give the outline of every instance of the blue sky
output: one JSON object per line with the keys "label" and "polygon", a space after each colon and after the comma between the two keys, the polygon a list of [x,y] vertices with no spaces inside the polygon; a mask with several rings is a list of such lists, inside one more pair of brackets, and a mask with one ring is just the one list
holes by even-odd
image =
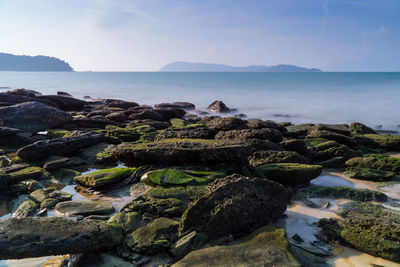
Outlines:
{"label": "blue sky", "polygon": [[400,71],[400,0],[212,0],[16,0],[0,0],[0,33],[2,37],[0,44],[0,52],[19,54],[56,56],[69,62],[76,70],[111,71],[153,71],[172,61],[183,61],[217,63],[232,65],[262,65],[291,64],[309,67],[317,67],[327,71]]}

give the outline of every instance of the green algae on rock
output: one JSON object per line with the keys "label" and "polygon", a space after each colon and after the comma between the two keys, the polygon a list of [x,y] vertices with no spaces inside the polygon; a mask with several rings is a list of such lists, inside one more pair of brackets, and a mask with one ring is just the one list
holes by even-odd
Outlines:
{"label": "green algae on rock", "polygon": [[172,169],[162,169],[148,172],[143,176],[141,180],[142,182],[154,185],[170,186],[191,185],[199,185],[206,184],[210,182],[216,178],[220,178],[226,176],[225,172],[219,171],[221,172],[209,172],[205,171],[201,172],[180,170]]}
{"label": "green algae on rock", "polygon": [[263,164],[270,163],[300,163],[305,164],[309,163],[309,160],[297,152],[291,151],[281,151],[268,150],[264,151],[259,151],[255,152],[249,157],[249,161],[251,165],[256,167]]}
{"label": "green algae on rock", "polygon": [[364,134],[360,135],[356,135],[355,138],[357,141],[366,146],[370,147],[388,149],[386,150],[400,151],[400,136],[395,135],[373,134]]}
{"label": "green algae on rock", "polygon": [[91,220],[75,221],[60,217],[44,218],[36,218],[29,217],[21,219],[12,218],[0,221],[0,259],[18,259],[30,257],[35,257],[70,254],[98,252],[111,249],[120,244],[122,240],[122,231],[119,227],[96,221]]}
{"label": "green algae on rock", "polygon": [[374,201],[383,202],[387,201],[387,197],[384,193],[377,191],[366,189],[357,189],[345,187],[337,187],[321,186],[309,185],[309,186],[299,189],[296,193],[294,197],[296,199],[319,198],[343,198],[358,201]]}
{"label": "green algae on rock", "polygon": [[95,188],[99,188],[118,183],[122,181],[127,178],[135,172],[136,168],[112,168],[110,169],[105,169],[90,173],[82,175],[77,176],[73,179],[79,183],[86,186]]}
{"label": "green algae on rock", "polygon": [[125,233],[130,233],[140,227],[143,226],[144,223],[140,214],[136,212],[120,212],[112,216],[108,221],[109,223],[118,225],[122,229],[123,229]]}
{"label": "green algae on rock", "polygon": [[314,165],[294,163],[273,163],[261,165],[256,168],[257,172],[263,177],[283,184],[288,184],[307,183],[311,180],[319,176],[323,169],[321,165]]}
{"label": "green algae on rock", "polygon": [[376,205],[366,202],[352,202],[345,205],[339,213],[345,220],[329,219],[321,219],[319,224],[330,238],[339,240],[344,243],[372,255],[397,262],[400,262],[400,214],[396,211],[385,208],[380,205]]}
{"label": "green algae on rock", "polygon": [[274,226],[268,225],[258,229],[249,235],[240,240],[234,244],[230,245],[209,247],[193,251],[186,255],[183,259],[172,265],[173,267],[206,266],[216,266],[220,267],[237,266],[276,266],[297,267],[301,266],[289,251],[289,245],[286,239],[284,229],[278,229]]}
{"label": "green algae on rock", "polygon": [[137,253],[148,255],[153,255],[159,252],[163,251],[167,251],[172,244],[177,240],[177,233],[179,222],[166,218],[158,218],[149,224],[145,226],[141,227],[137,229],[128,237],[127,242],[127,246]]}
{"label": "green algae on rock", "polygon": [[206,187],[196,198],[182,216],[179,229],[180,235],[193,231],[197,231],[205,234],[213,238],[230,234],[235,235],[243,235],[261,226],[278,219],[286,209],[286,206],[289,200],[289,195],[286,189],[281,185],[265,179],[255,178],[250,178],[237,175],[232,175],[225,178],[217,179]]}
{"label": "green algae on rock", "polygon": [[237,166],[241,166],[247,163],[247,158],[251,152],[251,145],[232,142],[201,139],[164,139],[158,141],[139,144],[119,144],[114,152],[117,158],[122,162],[130,166],[138,166],[152,164],[167,165],[171,166],[188,163],[200,165],[209,164],[233,164]]}
{"label": "green algae on rock", "polygon": [[343,174],[351,178],[359,179],[364,180],[380,181],[384,181],[391,180],[395,175],[395,173],[391,171],[387,171],[379,170],[368,168],[348,168]]}
{"label": "green algae on rock", "polygon": [[363,124],[358,122],[355,122],[351,124],[349,128],[350,131],[357,134],[376,134],[377,132],[373,129]]}
{"label": "green algae on rock", "polygon": [[113,213],[115,210],[113,206],[109,204],[103,204],[90,201],[65,201],[58,203],[55,207],[55,209],[60,212],[72,217],[80,215],[84,216],[95,215],[107,215]]}
{"label": "green algae on rock", "polygon": [[400,159],[398,158],[383,155],[379,154],[370,154],[362,157],[358,157],[347,160],[345,164],[347,167],[362,168],[367,168],[386,171],[391,171],[396,173],[400,173]]}
{"label": "green algae on rock", "polygon": [[39,205],[33,201],[31,200],[27,200],[23,202],[13,214],[13,218],[23,218],[33,216],[35,215],[38,209]]}

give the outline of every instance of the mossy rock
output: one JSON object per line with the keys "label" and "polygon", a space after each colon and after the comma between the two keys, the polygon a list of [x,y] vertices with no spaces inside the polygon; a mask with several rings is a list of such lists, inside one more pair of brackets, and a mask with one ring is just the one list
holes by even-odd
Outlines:
{"label": "mossy rock", "polygon": [[356,134],[376,134],[377,132],[373,129],[361,123],[355,122],[351,124],[349,128],[350,131]]}
{"label": "mossy rock", "polygon": [[77,176],[73,179],[77,182],[85,186],[96,188],[100,188],[109,185],[115,184],[120,182],[132,175],[137,168],[112,168],[110,169],[105,169],[86,174]]}
{"label": "mossy rock", "polygon": [[204,127],[204,124],[199,123],[195,123],[182,119],[178,118],[174,118],[170,120],[171,125],[170,128],[181,128],[190,127],[194,128],[199,127]]}
{"label": "mossy rock", "polygon": [[370,155],[366,155],[363,157],[358,157],[350,159],[344,164],[348,167],[361,168],[369,168],[379,170],[387,171],[391,171],[396,173],[400,173],[400,159],[398,158],[383,155],[379,154],[368,154]]}
{"label": "mossy rock", "polygon": [[319,145],[330,141],[330,140],[323,138],[308,138],[310,139],[305,139],[304,141],[306,145],[306,146],[314,148]]}
{"label": "mossy rock", "polygon": [[110,125],[106,126],[106,130],[107,130],[106,136],[115,137],[127,142],[130,142],[139,140],[142,135],[153,133],[157,132],[157,129],[149,125],[144,124],[142,125],[135,126],[131,124],[129,124],[124,128],[123,128],[116,126]]}
{"label": "mossy rock", "polygon": [[202,172],[188,171],[186,172],[173,169],[160,169],[162,170],[151,171],[147,173],[142,177],[141,181],[148,184],[155,185],[169,186],[192,185],[201,185],[206,184],[210,182],[216,178],[224,177],[226,173],[222,172]]}
{"label": "mossy rock", "polygon": [[196,196],[206,188],[203,186],[196,186],[174,187],[166,188],[159,186],[156,187],[151,189],[146,193],[146,198],[154,198],[163,199],[174,198],[179,199],[185,202],[189,202],[195,199]]}
{"label": "mossy rock", "polygon": [[65,201],[57,204],[55,207],[56,210],[67,215],[68,216],[76,216],[83,215],[81,216],[98,215],[106,215],[111,214],[115,211],[114,207],[110,204],[104,204],[98,203],[91,201]]}
{"label": "mossy rock", "polygon": [[205,266],[216,266],[220,267],[237,266],[274,266],[297,267],[301,266],[289,251],[289,245],[286,239],[286,234],[284,229],[278,229],[274,226],[268,225],[260,228],[244,238],[231,245],[209,247],[193,251],[186,255],[183,259],[172,265],[172,267]]}
{"label": "mossy rock", "polygon": [[135,230],[144,225],[144,223],[140,214],[136,212],[120,212],[112,216],[108,221],[109,223],[117,225],[123,229],[125,233],[130,233]]}
{"label": "mossy rock", "polygon": [[291,151],[278,151],[268,150],[266,151],[260,151],[254,152],[252,156],[250,158],[249,156],[249,161],[252,166],[257,166],[268,163],[300,163],[305,164],[309,163],[309,160],[297,152]]}
{"label": "mossy rock", "polygon": [[45,199],[50,198],[54,198],[59,200],[60,201],[67,201],[72,199],[72,194],[53,189],[54,188],[49,188],[45,189],[38,189],[34,191],[30,194],[30,197],[35,201],[39,203],[43,202]]}
{"label": "mossy rock", "polygon": [[8,157],[6,156],[0,156],[0,168],[8,167],[10,165],[10,161]]}
{"label": "mossy rock", "polygon": [[319,198],[334,198],[332,199],[343,198],[358,201],[374,201],[383,202],[387,201],[387,197],[384,193],[377,191],[366,189],[357,189],[345,187],[337,187],[319,186],[311,185],[304,188],[299,189],[296,193],[294,197],[296,199]]}
{"label": "mossy rock", "polygon": [[55,198],[46,198],[48,199],[44,199],[40,204],[40,209],[53,209],[60,201],[59,199]]}
{"label": "mossy rock", "polygon": [[59,129],[50,129],[52,130],[48,130],[47,137],[51,139],[58,138],[60,138],[69,137],[73,135],[73,132],[67,130]]}
{"label": "mossy rock", "polygon": [[44,174],[49,178],[52,183],[60,184],[61,183],[69,185],[73,180],[73,178],[81,174],[80,173],[80,172],[70,169],[61,168],[55,171],[47,172]]}
{"label": "mossy rock", "polygon": [[384,181],[391,180],[395,175],[395,173],[391,171],[387,171],[379,170],[368,168],[348,168],[343,174],[351,178],[359,179],[364,180],[380,181]]}
{"label": "mossy rock", "polygon": [[101,143],[94,145],[87,148],[79,154],[79,156],[85,159],[89,162],[96,165],[107,165],[111,166],[116,164],[117,160],[113,154],[113,150],[115,147],[115,145],[111,145],[107,143]]}
{"label": "mossy rock", "polygon": [[325,259],[321,257],[311,253],[299,247],[293,245],[289,247],[289,251],[294,257],[301,265],[303,267],[326,267],[327,265]]}
{"label": "mossy rock", "polygon": [[18,164],[23,163],[23,161],[20,157],[16,156],[14,157],[10,160],[10,165]]}
{"label": "mossy rock", "polygon": [[20,169],[17,169],[13,171],[6,173],[11,176],[10,181],[11,185],[28,179],[40,179],[44,178],[44,176],[43,169],[39,167],[34,166],[31,166]]}
{"label": "mossy rock", "polygon": [[332,239],[339,240],[345,244],[372,255],[400,263],[400,217],[399,212],[385,208],[380,205],[376,205],[366,202],[352,202],[345,205],[339,213],[345,220],[329,219],[324,219],[320,220],[319,225],[323,228],[325,233]]}
{"label": "mossy rock", "polygon": [[268,164],[261,165],[256,168],[257,172],[263,177],[277,182],[283,184],[288,184],[307,183],[311,180],[319,176],[323,169],[321,165],[314,165],[294,163],[274,163]]}
{"label": "mossy rock", "polygon": [[396,151],[400,151],[400,136],[396,135],[374,134],[364,134],[362,135],[356,135],[355,137],[358,142],[366,146],[371,147],[383,148],[384,149]]}
{"label": "mossy rock", "polygon": [[22,218],[34,216],[36,214],[39,207],[39,205],[33,201],[31,200],[27,200],[23,202],[14,213],[13,216],[13,218]]}
{"label": "mossy rock", "polygon": [[177,240],[177,233],[179,222],[166,218],[158,218],[149,224],[145,226],[139,228],[132,233],[128,238],[127,242],[127,246],[135,252],[142,254],[149,255],[153,255],[159,252],[167,251],[172,244]]}
{"label": "mossy rock", "polygon": [[127,127],[130,128],[134,128],[136,127],[145,125],[150,126],[158,130],[166,129],[167,128],[171,126],[171,122],[157,121],[146,119],[143,120],[135,120],[127,124]]}

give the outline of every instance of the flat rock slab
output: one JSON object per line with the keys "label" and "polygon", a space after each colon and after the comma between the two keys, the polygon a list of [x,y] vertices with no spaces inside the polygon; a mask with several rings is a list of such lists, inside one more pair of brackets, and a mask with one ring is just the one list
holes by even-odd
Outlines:
{"label": "flat rock slab", "polygon": [[58,203],[55,207],[56,210],[67,215],[68,216],[76,216],[80,215],[84,216],[95,215],[107,215],[113,213],[115,210],[113,206],[109,204],[104,204],[88,201],[66,201],[64,202]]}
{"label": "flat rock slab", "polygon": [[75,221],[62,218],[28,218],[18,219],[14,218],[0,221],[0,259],[16,259],[32,257],[40,257],[45,256],[96,252],[108,250],[120,244],[122,237],[122,233],[121,229],[109,225],[98,221],[92,220]]}

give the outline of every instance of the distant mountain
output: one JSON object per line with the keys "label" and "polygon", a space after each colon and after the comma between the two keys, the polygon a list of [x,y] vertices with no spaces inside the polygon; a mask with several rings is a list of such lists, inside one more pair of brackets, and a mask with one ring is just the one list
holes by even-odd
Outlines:
{"label": "distant mountain", "polygon": [[220,64],[197,63],[183,62],[173,62],[162,67],[159,71],[166,72],[321,72],[321,69],[311,68],[312,69],[290,65],[283,65],[269,66],[255,65],[239,67],[231,66]]}
{"label": "distant mountain", "polygon": [[73,71],[72,67],[66,62],[54,57],[42,56],[22,56],[3,53],[0,53],[0,71]]}

